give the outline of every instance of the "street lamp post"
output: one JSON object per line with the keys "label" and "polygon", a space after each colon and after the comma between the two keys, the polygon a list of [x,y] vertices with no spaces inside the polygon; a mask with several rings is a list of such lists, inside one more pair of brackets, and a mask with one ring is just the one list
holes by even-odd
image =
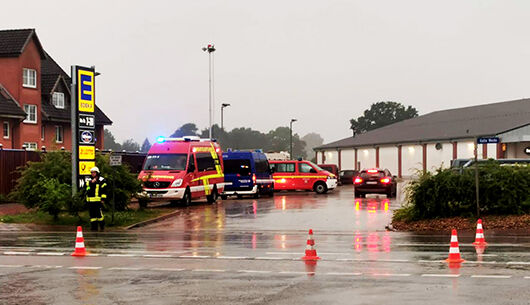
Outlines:
{"label": "street lamp post", "polygon": [[213,69],[213,55],[212,53],[216,51],[216,50],[213,44],[208,44],[208,46],[201,49],[205,52],[208,52],[209,58],[209,137],[211,140],[213,135],[212,132],[213,113],[212,111],[214,98],[213,97],[213,85],[212,81]]}
{"label": "street lamp post", "polygon": [[229,107],[227,106],[232,106],[228,103],[222,103],[221,110],[221,131],[225,132],[224,131],[224,119],[223,112],[224,108]]}
{"label": "street lamp post", "polygon": [[291,161],[293,158],[293,150],[292,133],[292,124],[298,120],[296,119],[291,119],[290,124],[290,157]]}

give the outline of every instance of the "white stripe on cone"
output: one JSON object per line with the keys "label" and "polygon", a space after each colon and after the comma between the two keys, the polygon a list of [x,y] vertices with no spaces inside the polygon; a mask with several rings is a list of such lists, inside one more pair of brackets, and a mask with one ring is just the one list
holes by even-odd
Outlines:
{"label": "white stripe on cone", "polygon": [[477,229],[483,229],[482,224],[480,223],[477,224]]}
{"label": "white stripe on cone", "polygon": [[78,231],[76,237],[78,238],[83,237],[82,232],[83,231]]}
{"label": "white stripe on cone", "polygon": [[480,233],[477,233],[476,236],[476,238],[484,238],[484,234]]}
{"label": "white stripe on cone", "polygon": [[461,253],[459,251],[459,248],[455,248],[451,247],[449,251],[450,255],[451,254]]}
{"label": "white stripe on cone", "polygon": [[451,242],[458,242],[457,235],[452,235],[451,238]]}
{"label": "white stripe on cone", "polygon": [[76,242],[75,247],[76,248],[84,248],[85,246],[84,247],[84,242]]}

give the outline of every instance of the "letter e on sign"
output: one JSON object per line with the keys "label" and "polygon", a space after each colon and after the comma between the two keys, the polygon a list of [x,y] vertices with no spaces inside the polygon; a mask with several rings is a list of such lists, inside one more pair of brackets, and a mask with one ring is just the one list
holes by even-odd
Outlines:
{"label": "letter e on sign", "polygon": [[94,72],[85,70],[78,70],[78,96],[79,112],[94,112],[95,106],[95,101],[94,76]]}

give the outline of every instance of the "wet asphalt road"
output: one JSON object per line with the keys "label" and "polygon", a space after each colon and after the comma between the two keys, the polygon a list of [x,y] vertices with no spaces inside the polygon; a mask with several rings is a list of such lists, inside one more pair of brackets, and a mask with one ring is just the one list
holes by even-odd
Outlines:
{"label": "wet asphalt road", "polygon": [[[84,258],[70,258],[76,232],[36,232],[0,231],[0,304],[276,304],[473,304],[530,304],[530,237],[485,232],[489,245],[484,251],[471,246],[475,233],[469,232],[459,234],[460,250],[466,262],[459,265],[449,265],[442,261],[448,256],[450,234],[417,234],[384,231],[398,202],[384,198],[354,199],[351,187],[346,186],[328,195],[318,196],[311,193],[278,193],[272,198],[228,200],[212,205],[201,203],[188,208],[180,208],[177,216],[148,226],[125,232],[85,233],[85,242],[92,255]],[[308,228],[313,228],[318,254],[322,259],[315,264],[307,264],[300,260],[305,248]]]}

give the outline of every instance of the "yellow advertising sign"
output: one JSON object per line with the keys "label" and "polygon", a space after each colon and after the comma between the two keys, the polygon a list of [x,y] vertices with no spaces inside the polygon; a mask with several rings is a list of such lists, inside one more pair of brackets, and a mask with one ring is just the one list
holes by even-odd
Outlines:
{"label": "yellow advertising sign", "polygon": [[80,144],[79,149],[79,159],[82,160],[94,160],[95,158],[95,147],[93,146],[81,146]]}
{"label": "yellow advertising sign", "polygon": [[91,168],[95,167],[95,161],[79,161],[79,174],[82,175],[89,175],[91,174],[90,171]]}
{"label": "yellow advertising sign", "polygon": [[95,109],[95,91],[94,72],[86,70],[79,69],[77,77],[77,84],[79,111],[82,112],[89,112],[93,113]]}

